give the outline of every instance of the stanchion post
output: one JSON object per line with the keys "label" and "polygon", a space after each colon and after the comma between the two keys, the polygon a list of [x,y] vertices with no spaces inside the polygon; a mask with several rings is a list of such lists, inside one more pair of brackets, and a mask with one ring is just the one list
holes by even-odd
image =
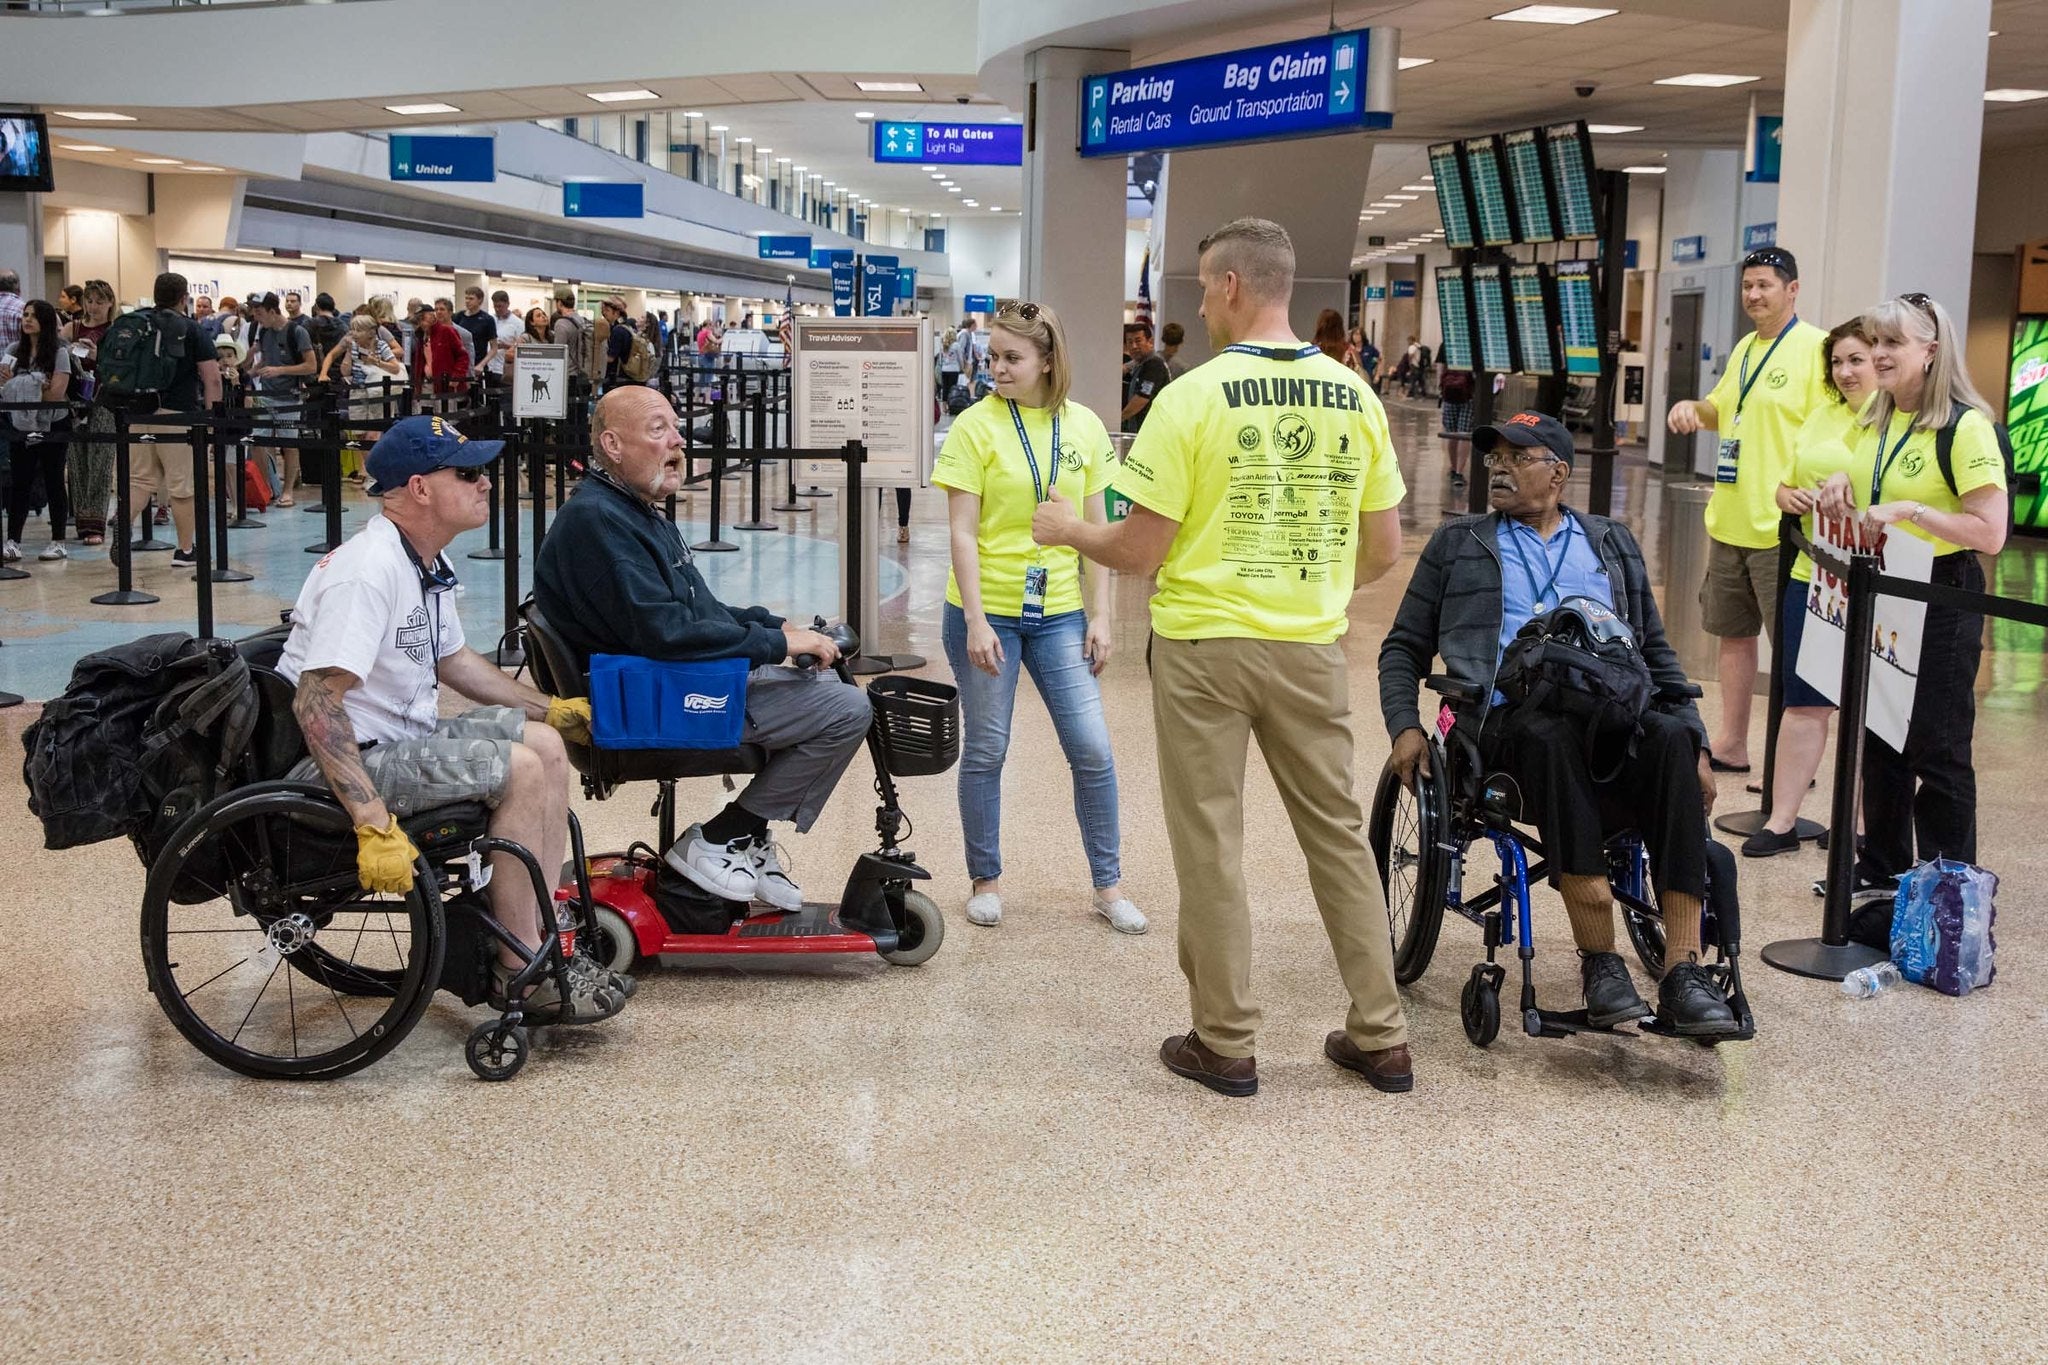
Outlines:
{"label": "stanchion post", "polygon": [[[1714,827],[1722,832],[1747,837],[1763,829],[1772,815],[1777,743],[1784,711],[1784,669],[1794,663],[1781,655],[1786,643],[1780,638],[1774,650],[1768,694],[1765,749],[1760,778],[1761,802],[1758,810],[1729,813],[1714,820]],[[1776,578],[1779,619],[1782,623],[1784,600],[1799,551],[1786,530],[1798,530],[1798,517],[1787,514],[1781,518],[1781,534]],[[1794,831],[1801,841],[1817,839],[1824,828],[1816,822],[1803,818],[1795,819]]]}
{"label": "stanchion post", "polygon": [[240,411],[238,407],[230,407],[227,396],[224,392],[219,410],[221,422],[221,442],[223,453],[232,451],[234,508],[235,516],[227,525],[229,529],[262,529],[266,523],[249,516],[248,511],[245,479],[243,469],[246,459],[246,448],[238,419],[230,418],[228,413]]}
{"label": "stanchion post", "polygon": [[1840,709],[1837,718],[1837,740],[1832,822],[1836,834],[1829,846],[1821,938],[1780,941],[1765,945],[1761,955],[1766,963],[1791,974],[1838,981],[1857,969],[1886,959],[1886,952],[1847,941],[1856,857],[1856,824],[1871,652],[1869,645],[1875,623],[1877,562],[1873,556],[1857,555],[1851,559],[1847,583],[1848,603]]}
{"label": "stanchion post", "polygon": [[199,639],[211,639],[214,634],[211,561],[212,541],[212,525],[209,513],[208,479],[211,453],[206,424],[200,423],[188,428],[193,476],[194,528],[195,541],[194,545],[197,633]]}
{"label": "stanchion post", "polygon": [[537,429],[533,424],[542,419],[529,419],[522,427],[527,439],[526,459],[531,507],[533,553],[537,556],[544,537],[545,527],[545,458],[542,452],[552,443],[546,440],[533,440],[532,435],[538,429],[552,434],[555,428],[551,422]]}
{"label": "stanchion post", "polygon": [[750,531],[773,531],[779,529],[778,524],[764,518],[762,480],[762,466],[766,444],[766,394],[758,389],[751,397],[749,407],[751,434],[747,457],[751,467],[750,508],[749,520],[735,524],[735,529]]}
{"label": "stanchion post", "polygon": [[[239,488],[238,470],[232,470],[223,411],[217,407],[208,415],[205,429],[211,437],[214,476],[213,503],[210,513],[213,519],[214,564],[205,574],[215,583],[251,582],[253,575],[231,568],[228,556],[227,532],[230,527],[228,486],[231,481]],[[209,510],[195,495],[195,511],[202,528],[207,524]],[[201,565],[206,564],[208,557],[202,551],[196,555]],[[195,448],[195,464],[201,458]]]}
{"label": "stanchion post", "polygon": [[[322,473],[322,510],[325,518],[323,539],[305,547],[307,553],[325,555],[342,544],[342,496],[339,452],[341,439],[340,418],[330,392],[323,392],[315,405],[319,431],[318,444],[324,448],[326,456]],[[307,405],[302,394],[299,425],[296,434],[302,459],[306,449]]]}
{"label": "stanchion post", "polygon": [[[517,496],[506,496],[501,502],[503,521],[503,635],[494,660],[502,667],[517,667],[525,663],[525,655],[519,645],[517,608],[520,597],[519,509]],[[507,443],[501,451],[499,465],[501,476],[509,481],[508,488],[516,488],[519,455],[516,443],[526,430],[522,424],[512,423],[506,429]]]}
{"label": "stanchion post", "polygon": [[[175,547],[168,542],[160,541],[154,537],[154,522],[150,505],[147,501],[139,512],[139,536],[130,546],[131,550],[139,552],[162,552],[171,550]],[[156,441],[155,435],[146,433],[140,439],[153,445]],[[135,439],[131,433],[128,438],[131,442]]]}
{"label": "stanchion post", "polygon": [[117,517],[111,528],[110,548],[117,571],[117,589],[94,597],[90,600],[96,605],[147,605],[161,601],[157,596],[133,589],[133,547],[126,544],[132,499],[130,439],[126,414],[117,411],[115,415],[116,481]]}
{"label": "stanchion post", "polygon": [[690,547],[701,552],[734,552],[739,546],[721,539],[721,518],[723,498],[722,482],[725,466],[725,453],[729,446],[728,416],[722,400],[713,410],[711,468],[708,488],[710,503],[708,538]]}
{"label": "stanchion post", "polygon": [[[505,555],[501,540],[500,503],[509,500],[516,506],[516,492],[507,500],[505,493],[507,488],[516,490],[516,461],[509,444],[501,452],[501,459],[492,476],[488,497],[487,547],[469,552],[468,559],[486,561],[503,559]],[[492,435],[503,438],[508,430],[502,408],[509,404],[509,387],[499,394],[486,383],[481,390],[489,396],[486,407],[492,422]]]}

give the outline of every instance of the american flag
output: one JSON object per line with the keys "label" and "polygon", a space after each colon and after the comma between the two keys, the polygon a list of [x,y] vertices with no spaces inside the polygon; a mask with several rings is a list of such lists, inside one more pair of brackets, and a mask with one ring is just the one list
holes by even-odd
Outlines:
{"label": "american flag", "polygon": [[1148,243],[1142,256],[1137,287],[1137,296],[1134,321],[1151,331],[1153,323],[1153,310],[1149,282],[1150,248]]}

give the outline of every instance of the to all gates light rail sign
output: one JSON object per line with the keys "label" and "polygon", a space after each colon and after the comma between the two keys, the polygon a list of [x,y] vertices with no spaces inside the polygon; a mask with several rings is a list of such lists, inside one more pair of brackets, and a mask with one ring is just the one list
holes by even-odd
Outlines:
{"label": "to all gates light rail sign", "polygon": [[878,163],[910,163],[940,165],[1023,165],[1023,128],[1016,124],[974,124],[877,121],[874,126],[873,159]]}
{"label": "to all gates light rail sign", "polygon": [[1390,74],[1398,51],[1398,34],[1390,29],[1338,33],[1087,78],[1081,84],[1080,154],[1098,156],[1309,136],[1392,126],[1392,75],[1368,83],[1368,55],[1385,56],[1382,66]]}

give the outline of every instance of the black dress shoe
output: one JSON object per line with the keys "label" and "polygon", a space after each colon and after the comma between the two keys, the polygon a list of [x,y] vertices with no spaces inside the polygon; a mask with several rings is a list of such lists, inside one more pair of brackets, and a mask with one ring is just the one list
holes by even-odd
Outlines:
{"label": "black dress shoe", "polygon": [[1582,981],[1589,1025],[1598,1028],[1606,1028],[1650,1016],[1652,1011],[1636,990],[1626,966],[1618,952],[1581,953]]}
{"label": "black dress shoe", "polygon": [[1719,1037],[1738,1033],[1740,1029],[1726,998],[1716,986],[1707,970],[1697,963],[1688,961],[1673,967],[1660,985],[1658,1015],[1680,1037]]}
{"label": "black dress shoe", "polygon": [[1759,858],[1797,852],[1801,842],[1796,831],[1777,832],[1766,829],[1759,829],[1745,840],[1739,849],[1744,857]]}

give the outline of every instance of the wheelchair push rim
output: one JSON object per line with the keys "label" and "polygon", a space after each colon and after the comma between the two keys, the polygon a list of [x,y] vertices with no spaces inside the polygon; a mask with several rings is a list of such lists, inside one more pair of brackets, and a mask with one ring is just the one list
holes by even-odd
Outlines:
{"label": "wheelchair push rim", "polygon": [[181,829],[151,872],[143,906],[141,940],[150,988],[173,1025],[212,1061],[242,1074],[263,1078],[324,1079],[345,1075],[372,1063],[402,1041],[424,1012],[439,978],[446,939],[433,878],[422,874],[402,897],[365,893],[355,881],[355,838],[348,815],[335,803],[292,791],[238,794],[200,811]]}
{"label": "wheelchair push rim", "polygon": [[1440,846],[1447,812],[1442,773],[1444,754],[1432,745],[1432,775],[1418,778],[1414,790],[1404,785],[1390,769],[1381,773],[1368,833],[1387,906],[1397,982],[1404,985],[1419,979],[1428,966],[1441,930],[1448,873],[1447,858]]}

